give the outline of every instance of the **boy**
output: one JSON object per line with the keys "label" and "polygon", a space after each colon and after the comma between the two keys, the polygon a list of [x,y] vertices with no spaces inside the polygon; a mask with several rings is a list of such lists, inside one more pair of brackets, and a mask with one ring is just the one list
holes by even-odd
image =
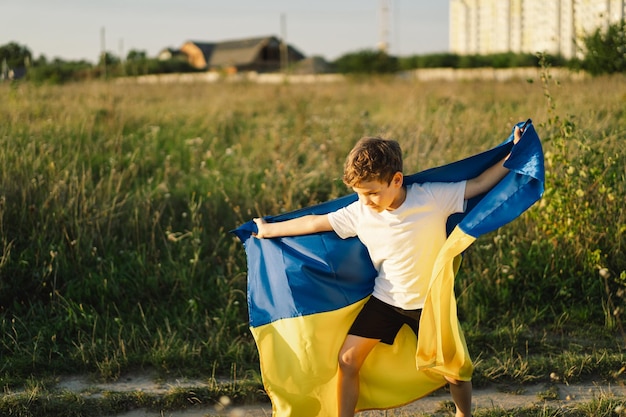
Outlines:
{"label": "boy", "polygon": [[[486,193],[509,172],[503,165],[505,158],[472,179],[455,183],[432,183],[403,185],[402,150],[396,141],[373,137],[360,139],[345,160],[343,182],[358,194],[358,201],[336,211],[323,215],[309,215],[281,222],[267,223],[261,218],[253,219],[258,228],[257,239],[300,235],[332,230],[342,238],[358,236],[367,249],[378,274],[375,280],[373,293],[353,323],[340,350],[338,361],[338,413],[340,417],[354,416],[359,393],[359,370],[376,343],[392,344],[402,325],[408,324],[417,336],[419,320],[428,287],[434,261],[446,238],[446,220],[451,214],[464,211],[465,200]],[[456,417],[471,416],[472,381],[459,381],[446,377],[456,409]],[[514,133],[514,144],[520,140],[522,130],[516,127]]]}

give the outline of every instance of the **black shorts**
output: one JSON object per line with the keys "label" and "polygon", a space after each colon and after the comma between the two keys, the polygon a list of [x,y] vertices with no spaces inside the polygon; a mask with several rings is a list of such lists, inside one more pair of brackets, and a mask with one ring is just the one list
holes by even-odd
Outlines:
{"label": "black shorts", "polygon": [[422,309],[412,310],[405,310],[395,307],[383,302],[372,296],[365,304],[357,316],[347,334],[373,339],[377,339],[386,344],[392,345],[402,325],[407,324],[414,332],[417,337],[419,326],[419,321]]}

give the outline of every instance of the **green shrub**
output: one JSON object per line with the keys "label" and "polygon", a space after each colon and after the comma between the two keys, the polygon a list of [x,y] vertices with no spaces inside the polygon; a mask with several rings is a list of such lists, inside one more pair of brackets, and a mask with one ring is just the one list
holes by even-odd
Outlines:
{"label": "green shrub", "polygon": [[593,75],[620,73],[626,72],[626,21],[622,19],[620,22],[611,24],[606,28],[598,28],[592,33],[583,38],[584,52],[584,58],[581,63],[582,68]]}

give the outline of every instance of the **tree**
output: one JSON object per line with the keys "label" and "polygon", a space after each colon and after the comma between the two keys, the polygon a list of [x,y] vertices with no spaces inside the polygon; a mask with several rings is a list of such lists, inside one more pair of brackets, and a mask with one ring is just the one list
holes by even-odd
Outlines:
{"label": "tree", "polygon": [[147,55],[146,51],[133,49],[128,52],[126,59],[128,61],[144,61],[147,59]]}
{"label": "tree", "polygon": [[621,72],[626,72],[626,21],[622,19],[619,23],[610,24],[604,31],[600,28],[596,29],[593,33],[583,38],[583,42],[585,49],[585,55],[581,64],[583,69],[594,75],[609,74]]}
{"label": "tree", "polygon": [[35,83],[61,84],[73,81],[79,81],[94,78],[96,75],[92,64],[86,61],[66,61],[56,58],[50,62],[40,62],[30,68],[27,75],[27,79]]}
{"label": "tree", "polygon": [[359,52],[347,54],[337,59],[334,63],[339,72],[344,73],[377,74],[391,73],[396,72],[399,68],[398,58],[388,55],[382,51],[364,50]]}
{"label": "tree", "polygon": [[127,75],[131,75],[135,76],[147,73],[148,61],[147,55],[146,51],[133,49],[128,52],[126,59],[124,63],[124,73]]}
{"label": "tree", "polygon": [[30,50],[25,46],[20,45],[14,42],[11,42],[5,45],[0,46],[0,62],[6,62],[9,68],[14,68],[27,66],[32,59],[32,54]]}
{"label": "tree", "polygon": [[100,56],[98,65],[106,64],[107,66],[118,65],[120,62],[120,58],[112,53],[107,51],[108,52],[106,52]]}

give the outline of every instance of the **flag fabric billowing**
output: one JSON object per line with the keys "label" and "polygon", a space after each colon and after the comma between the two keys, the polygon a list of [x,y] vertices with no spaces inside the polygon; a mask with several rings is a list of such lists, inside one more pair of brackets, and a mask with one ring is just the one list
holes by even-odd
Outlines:
{"label": "flag fabric billowing", "polygon": [[[350,325],[371,293],[376,272],[359,238],[342,239],[332,232],[272,239],[255,239],[256,223],[249,221],[232,232],[244,243],[248,266],[248,302],[251,330],[258,348],[263,382],[272,403],[273,415],[281,417],[333,416],[337,411],[337,357]],[[499,228],[517,217],[542,196],[544,183],[544,159],[539,137],[529,119],[520,141],[513,146],[513,131],[503,143],[484,152],[462,160],[404,177],[405,184],[431,182],[453,182],[473,178],[511,153],[504,165],[511,171],[488,193],[470,200],[464,213],[455,214],[448,219],[448,237],[435,263],[421,319],[418,339],[406,325],[402,328],[393,345],[378,344],[366,360],[360,373],[360,393],[357,410],[394,408],[411,402],[445,386],[444,376],[470,381],[473,367],[457,316],[454,279],[463,252],[481,235]],[[268,222],[282,221],[310,214],[326,214],[357,200],[356,193],[321,204],[268,218]]]}

